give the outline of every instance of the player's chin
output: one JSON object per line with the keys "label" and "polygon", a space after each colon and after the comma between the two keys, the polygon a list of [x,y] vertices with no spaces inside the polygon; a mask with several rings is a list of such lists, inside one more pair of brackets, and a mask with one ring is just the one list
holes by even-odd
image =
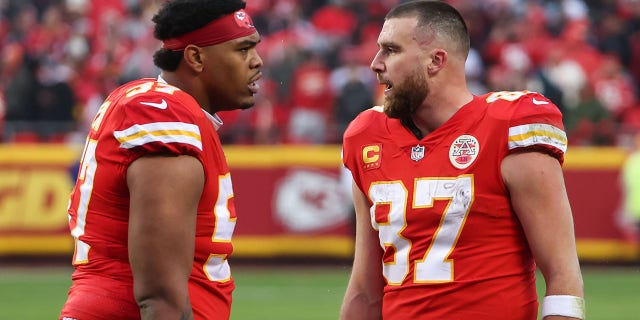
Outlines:
{"label": "player's chin", "polygon": [[240,110],[241,109],[248,109],[254,106],[255,104],[255,99],[252,97],[247,97],[249,98],[243,99],[238,105]]}

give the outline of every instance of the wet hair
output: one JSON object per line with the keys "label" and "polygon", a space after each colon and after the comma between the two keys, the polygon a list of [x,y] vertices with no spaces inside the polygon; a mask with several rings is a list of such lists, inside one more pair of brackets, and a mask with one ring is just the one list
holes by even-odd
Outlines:
{"label": "wet hair", "polygon": [[[152,20],[155,24],[154,31],[154,37],[160,41],[173,38],[198,29],[219,18],[245,8],[246,4],[243,0],[170,0],[164,4],[162,8],[155,14]],[[154,53],[153,60],[154,64],[162,70],[171,71],[175,71],[182,60],[183,55],[183,51],[174,51],[162,48]]]}
{"label": "wet hair", "polygon": [[463,17],[455,8],[443,1],[431,0],[419,0],[417,1],[412,1],[401,4],[395,7],[386,15],[385,19],[412,17],[416,17],[418,21],[417,28],[421,28],[428,32],[434,32],[451,41],[460,52],[466,57],[470,48],[470,38],[466,24]]}

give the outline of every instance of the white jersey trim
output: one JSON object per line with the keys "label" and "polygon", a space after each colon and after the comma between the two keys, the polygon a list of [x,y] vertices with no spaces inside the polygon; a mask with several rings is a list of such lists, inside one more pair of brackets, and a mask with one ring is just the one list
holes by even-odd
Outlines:
{"label": "white jersey trim", "polygon": [[197,125],[180,122],[156,122],[158,123],[140,124],[136,124],[122,131],[115,131],[114,136],[120,143],[120,148],[130,149],[139,146],[154,142],[169,143],[183,143],[191,145],[202,151],[202,144],[200,131]]}
{"label": "white jersey trim", "polygon": [[565,132],[561,129],[551,125],[547,124],[533,123],[535,124],[528,124],[511,127],[509,129],[508,145],[510,150],[517,148],[526,147],[537,145],[546,145],[554,147],[565,153],[567,149],[567,137]]}
{"label": "white jersey trim", "polygon": [[209,113],[205,110],[203,110],[203,111],[209,120],[210,120],[214,127],[217,132],[222,125],[223,125],[223,121],[222,120],[218,115],[214,113],[213,115]]}

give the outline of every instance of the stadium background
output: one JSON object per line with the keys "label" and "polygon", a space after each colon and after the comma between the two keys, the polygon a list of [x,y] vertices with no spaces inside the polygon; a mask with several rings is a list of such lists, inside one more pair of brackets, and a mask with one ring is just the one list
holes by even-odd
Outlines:
{"label": "stadium background", "polygon": [[[275,261],[285,261],[313,268],[331,261],[339,266],[338,278],[345,281],[352,252],[352,215],[347,182],[340,168],[340,138],[347,123],[364,108],[380,102],[380,89],[368,65],[376,51],[375,41],[387,9],[401,1],[336,0],[249,0],[247,8],[263,38],[259,50],[266,64],[256,107],[242,112],[226,112],[220,115],[226,123],[220,132],[233,175],[239,216],[236,237],[235,262],[270,266]],[[141,77],[155,77],[158,73],[150,58],[159,45],[152,37],[151,16],[162,0],[0,0],[0,274],[5,266],[19,266],[28,274],[38,274],[31,266],[68,266],[73,248],[65,212],[76,161],[89,123],[106,94],[123,82]],[[525,89],[543,93],[562,109],[570,144],[565,166],[567,188],[574,212],[579,257],[584,264],[625,265],[637,281],[638,234],[621,208],[620,168],[627,156],[632,136],[640,131],[640,0],[456,0],[450,2],[463,12],[470,28],[473,48],[467,64],[468,83],[473,93]],[[11,296],[5,287],[0,287],[0,295]],[[640,296],[637,289],[629,294]]]}

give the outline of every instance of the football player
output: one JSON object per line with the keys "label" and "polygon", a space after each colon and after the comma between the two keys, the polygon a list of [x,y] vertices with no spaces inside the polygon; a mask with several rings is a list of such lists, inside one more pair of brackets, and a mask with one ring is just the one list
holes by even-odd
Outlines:
{"label": "football player", "polygon": [[224,110],[249,108],[253,105],[263,62],[255,49],[261,38],[244,9],[245,2],[238,0],[174,0],[166,3],[152,19],[155,23],[154,36],[162,41],[162,47],[154,54],[154,62],[162,71],[158,78],[133,81],[118,88],[107,97],[94,119],[87,137],[77,180],[69,205],[69,225],[75,241],[73,282],[59,319],[229,319],[233,283],[227,259],[233,250],[231,240],[236,221],[233,189],[228,166],[216,131],[222,123],[215,113]]}
{"label": "football player", "polygon": [[397,6],[388,13],[378,39],[379,50],[370,65],[384,89],[384,106],[368,109],[353,120],[344,134],[343,162],[353,175],[353,192],[357,223],[353,269],[341,310],[341,320],[368,319],[537,320],[538,306],[535,277],[536,265],[541,271],[547,285],[541,313],[545,320],[584,319],[583,284],[576,249],[572,216],[564,184],[561,166],[567,143],[560,111],[550,100],[534,92],[495,92],[475,97],[466,87],[465,63],[470,47],[470,39],[463,17],[452,6],[440,1],[411,1]]}

